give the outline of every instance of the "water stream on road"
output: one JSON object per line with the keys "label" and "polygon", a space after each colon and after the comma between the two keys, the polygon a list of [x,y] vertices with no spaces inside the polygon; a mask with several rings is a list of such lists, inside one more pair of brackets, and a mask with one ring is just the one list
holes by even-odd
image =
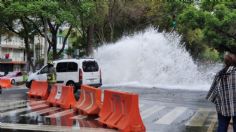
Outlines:
{"label": "water stream on road", "polygon": [[180,42],[181,38],[178,34],[174,33],[159,33],[152,28],[149,28],[142,32],[137,33],[132,36],[128,36],[124,37],[117,42],[113,44],[106,44],[98,48],[93,56],[99,61],[102,69],[103,81],[104,86],[123,86],[152,87],[181,89],[200,90],[208,90],[214,74],[220,68],[219,64],[208,66],[199,66],[201,67],[205,67],[200,69],[195,63],[189,53],[185,50],[184,46]]}

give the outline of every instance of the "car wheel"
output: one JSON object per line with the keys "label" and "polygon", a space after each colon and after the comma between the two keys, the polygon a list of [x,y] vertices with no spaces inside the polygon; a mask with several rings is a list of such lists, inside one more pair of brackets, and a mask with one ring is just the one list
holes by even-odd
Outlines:
{"label": "car wheel", "polygon": [[16,83],[14,79],[12,79],[11,82],[11,84],[15,85]]}
{"label": "car wheel", "polygon": [[74,82],[70,81],[65,85],[68,86],[72,86],[74,90],[74,93],[78,92],[77,91],[77,89]]}

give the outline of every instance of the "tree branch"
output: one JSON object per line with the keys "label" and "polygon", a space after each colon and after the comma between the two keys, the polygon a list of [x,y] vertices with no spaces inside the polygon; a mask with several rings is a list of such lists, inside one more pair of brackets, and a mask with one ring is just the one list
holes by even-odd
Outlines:
{"label": "tree branch", "polygon": [[47,19],[47,22],[49,26],[51,32],[55,32],[55,28],[50,21],[50,19]]}
{"label": "tree branch", "polygon": [[16,34],[20,35],[20,33],[13,29],[13,27],[9,25],[9,24],[5,22],[4,24],[8,30]]}
{"label": "tree branch", "polygon": [[33,24],[34,27],[41,36],[44,37],[44,35],[38,26],[34,21],[27,17],[24,18],[26,19]]}
{"label": "tree branch", "polygon": [[58,57],[64,50],[66,42],[70,34],[72,29],[72,25],[70,25],[69,29],[65,37],[64,36],[63,44],[62,48],[60,50],[57,54]]}
{"label": "tree branch", "polygon": [[214,30],[219,33],[223,35],[225,35],[230,38],[232,38],[236,40],[236,36],[233,35],[228,33],[217,27],[216,26]]}

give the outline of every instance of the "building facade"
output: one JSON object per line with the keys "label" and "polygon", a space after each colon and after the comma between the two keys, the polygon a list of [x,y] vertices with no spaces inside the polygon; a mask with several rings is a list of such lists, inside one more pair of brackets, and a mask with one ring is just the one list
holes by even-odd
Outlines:
{"label": "building facade", "polygon": [[[1,35],[0,38],[0,74],[1,74],[14,71],[19,71],[26,70],[28,66],[27,63],[27,56],[26,56],[24,40],[16,35],[12,36],[5,35]],[[44,57],[44,49],[45,39],[39,35],[34,37],[34,44],[32,44],[30,45],[34,55],[33,55],[32,59],[36,59],[37,60]],[[59,50],[62,48],[64,36],[58,35],[57,40],[57,49]],[[65,51],[68,47],[68,43],[66,43],[65,47]]]}
{"label": "building facade", "polygon": [[18,71],[23,69],[26,63],[25,48],[23,39],[20,38],[16,36],[13,36],[9,37],[5,35],[1,35],[3,36],[0,36],[0,72],[5,72]]}

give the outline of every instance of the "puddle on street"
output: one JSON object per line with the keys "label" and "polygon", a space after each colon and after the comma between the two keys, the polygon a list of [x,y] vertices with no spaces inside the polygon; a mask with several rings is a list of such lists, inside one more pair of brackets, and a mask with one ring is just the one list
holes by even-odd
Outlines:
{"label": "puddle on street", "polygon": [[95,119],[98,119],[98,116],[91,116],[87,117],[87,116],[80,115],[72,110],[73,109],[63,109],[58,107],[48,106],[45,102],[41,102],[33,100],[31,101],[32,100],[28,101],[25,107],[21,107],[9,110],[10,111],[4,111],[0,113],[0,122],[4,123],[23,124],[44,125],[62,126],[77,127],[99,128],[103,128],[103,126]]}

